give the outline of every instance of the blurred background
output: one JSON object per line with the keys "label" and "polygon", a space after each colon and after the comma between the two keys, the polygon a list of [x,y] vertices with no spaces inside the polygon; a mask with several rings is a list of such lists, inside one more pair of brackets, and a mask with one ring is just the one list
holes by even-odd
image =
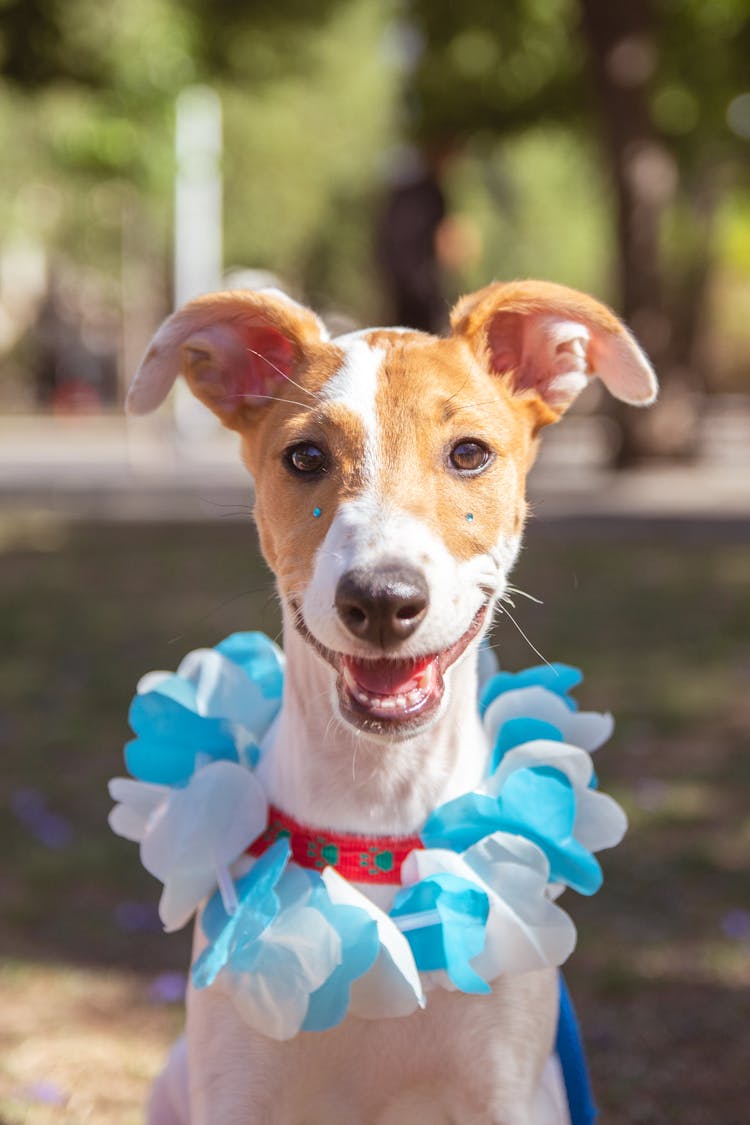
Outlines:
{"label": "blurred background", "polygon": [[128,703],[138,675],[243,627],[278,633],[278,609],[249,517],[253,497],[230,437],[181,394],[150,419],[126,420],[121,408],[127,383],[157,324],[180,301],[213,288],[274,283],[319,310],[334,329],[392,322],[440,332],[455,298],[496,278],[543,277],[585,289],[616,307],[650,354],[664,387],[659,404],[645,413],[616,408],[591,387],[561,427],[549,433],[530,484],[534,516],[515,582],[544,604],[523,600],[495,632],[501,663],[513,669],[544,658],[582,664],[584,706],[615,711],[618,731],[596,765],[605,787],[626,805],[633,826],[625,843],[605,859],[606,884],[596,899],[567,902],[581,937],[567,972],[581,1015],[604,1122],[745,1125],[750,1037],[750,755],[750,2],[741,0],[321,0],[0,0],[0,937],[0,1123],[138,1122],[145,1091],[181,1021],[189,936],[159,934],[157,884],[140,869],[134,848],[108,833],[106,778],[120,772]]}

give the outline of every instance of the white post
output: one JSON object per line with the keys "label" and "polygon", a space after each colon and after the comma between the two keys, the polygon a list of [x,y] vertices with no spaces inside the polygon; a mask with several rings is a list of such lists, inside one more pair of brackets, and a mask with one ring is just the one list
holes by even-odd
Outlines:
{"label": "white post", "polygon": [[[176,308],[200,294],[220,289],[222,274],[222,178],[221,174],[222,130],[221,102],[216,92],[209,87],[197,86],[184,89],[177,98],[175,143],[176,165],[174,238],[174,287]],[[179,444],[185,452],[194,440],[211,434],[217,424],[212,414],[190,395],[183,383],[178,382],[175,397],[175,421]]]}

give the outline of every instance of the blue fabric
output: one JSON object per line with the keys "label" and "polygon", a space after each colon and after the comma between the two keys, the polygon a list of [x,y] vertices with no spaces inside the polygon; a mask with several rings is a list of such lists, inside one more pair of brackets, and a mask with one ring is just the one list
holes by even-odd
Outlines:
{"label": "blue fabric", "polygon": [[585,1054],[573,1005],[563,975],[559,972],[559,1011],[556,1044],[556,1051],[561,1064],[572,1125],[593,1125],[598,1115],[593,1099]]}

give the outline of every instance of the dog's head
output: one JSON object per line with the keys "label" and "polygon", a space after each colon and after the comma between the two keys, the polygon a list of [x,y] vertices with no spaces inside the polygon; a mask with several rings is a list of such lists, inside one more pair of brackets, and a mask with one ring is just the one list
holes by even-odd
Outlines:
{"label": "dog's head", "polygon": [[411,736],[440,714],[446,698],[446,673],[478,642],[518,552],[526,513],[525,482],[541,427],[557,420],[592,377],[598,376],[616,398],[639,406],[654,401],[656,376],[635,341],[610,310],[585,295],[546,282],[494,284],[461,300],[452,312],[452,334],[443,339],[403,329],[374,329],[330,340],[319,318],[277,291],[219,293],[195,300],[171,316],[157,332],[132,385],[127,406],[137,414],[157,407],[181,371],[195,394],[242,437],[243,457],[255,481],[257,521],[262,548],[298,630],[330,669],[340,716],[354,728],[393,739]]}

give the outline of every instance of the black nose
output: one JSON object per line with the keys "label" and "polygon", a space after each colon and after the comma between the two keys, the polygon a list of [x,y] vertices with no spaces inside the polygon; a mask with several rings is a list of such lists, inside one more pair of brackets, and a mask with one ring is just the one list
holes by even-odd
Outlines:
{"label": "black nose", "polygon": [[380,566],[376,571],[352,570],[341,577],[336,590],[335,603],[339,617],[350,633],[383,649],[392,648],[413,634],[427,613],[429,596],[426,580],[417,569],[401,564]]}

